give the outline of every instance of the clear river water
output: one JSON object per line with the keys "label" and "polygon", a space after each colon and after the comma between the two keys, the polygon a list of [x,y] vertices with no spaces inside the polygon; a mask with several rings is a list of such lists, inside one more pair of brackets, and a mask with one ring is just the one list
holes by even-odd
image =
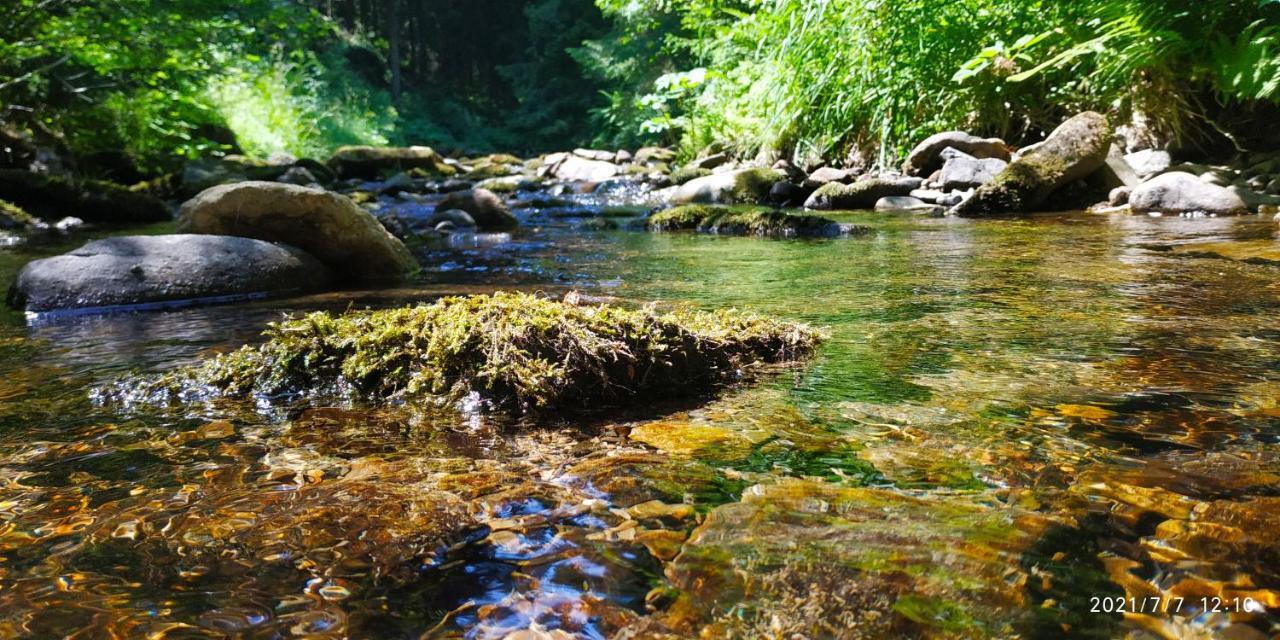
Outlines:
{"label": "clear river water", "polygon": [[[0,638],[797,638],[1000,637],[1267,638],[1280,629],[1280,250],[1269,218],[1187,219],[1072,214],[993,222],[852,212],[838,219],[872,226],[867,236],[822,240],[717,237],[588,227],[583,220],[627,211],[587,206],[518,210],[523,228],[509,235],[459,235],[415,247],[425,271],[403,287],[169,311],[46,319],[0,314]],[[206,405],[150,409],[99,402],[94,390],[129,374],[158,372],[254,341],[267,323],[297,312],[398,305],[500,289],[588,294],[626,305],[653,301],[746,309],[826,327],[831,337],[810,361],[766,370],[701,402],[644,407],[599,421],[532,422],[410,407]],[[9,282],[23,262],[78,247],[79,237],[0,248],[0,281]],[[388,201],[410,219],[430,206]]]}

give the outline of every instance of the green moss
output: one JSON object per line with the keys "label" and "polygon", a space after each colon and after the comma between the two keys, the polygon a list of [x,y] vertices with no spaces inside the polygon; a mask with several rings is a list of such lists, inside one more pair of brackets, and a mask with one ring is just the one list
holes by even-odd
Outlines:
{"label": "green moss", "polygon": [[733,311],[660,313],[648,307],[639,310],[571,305],[518,293],[500,293],[490,296],[450,297],[431,305],[340,315],[316,313],[270,326],[265,344],[218,356],[200,365],[139,384],[125,383],[128,398],[208,396],[352,395],[371,399],[426,398],[457,401],[474,392],[494,405],[523,412],[560,408],[585,409],[634,398],[697,394],[733,377],[740,367],[753,362],[774,362],[808,354],[821,337],[812,328]]}
{"label": "green moss", "polygon": [[795,237],[829,237],[867,232],[865,228],[839,224],[829,219],[818,216],[788,213],[784,211],[760,207],[734,207],[696,204],[676,207],[654,214],[649,220],[648,226],[651,231],[662,232],[689,230],[715,234]]}
{"label": "green moss", "polygon": [[773,185],[786,177],[780,172],[772,169],[762,168],[742,170],[736,175],[731,193],[727,194],[724,202],[731,203],[766,203]]}
{"label": "green moss", "polygon": [[55,176],[41,175],[21,170],[0,170],[0,197],[36,216],[51,218],[74,216],[92,222],[117,223],[163,221],[171,218],[163,202],[152,196],[112,182],[97,180],[78,180]]}
{"label": "green moss", "polygon": [[577,227],[582,230],[591,231],[606,231],[619,229],[619,224],[613,219],[602,217],[584,219]]}
{"label": "green moss", "polygon": [[671,183],[674,185],[682,185],[695,179],[712,175],[712,171],[704,168],[684,167],[673,172],[670,176]]}
{"label": "green moss", "polygon": [[0,199],[0,229],[20,229],[29,228],[36,225],[37,221],[33,216],[21,208],[5,200]]}

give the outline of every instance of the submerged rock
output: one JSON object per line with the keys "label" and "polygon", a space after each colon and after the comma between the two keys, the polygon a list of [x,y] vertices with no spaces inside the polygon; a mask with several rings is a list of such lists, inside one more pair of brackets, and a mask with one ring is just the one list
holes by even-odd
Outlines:
{"label": "submerged rock", "polygon": [[329,271],[314,258],[297,248],[246,238],[210,235],[119,236],[92,242],[61,256],[32,261],[22,269],[8,294],[8,304],[32,312],[160,303],[192,303],[216,301],[221,298],[237,299],[252,295],[279,295],[319,290],[328,284]]}
{"label": "submerged rock", "polygon": [[1086,177],[1104,166],[1112,140],[1112,131],[1104,115],[1092,112],[1085,112],[1067,120],[1033,151],[1024,155],[1010,164],[992,181],[979,188],[973,196],[953,209],[953,213],[963,216],[975,217],[1029,213],[1041,207],[1055,192],[1071,183]]}
{"label": "submerged rock", "polygon": [[1006,161],[1010,161],[1010,152],[1004,141],[997,138],[983,139],[961,131],[947,131],[929,137],[914,148],[903,166],[903,171],[906,175],[926,177],[943,166],[944,159],[941,153],[948,148],[952,148],[978,159],[994,158]]}
{"label": "submerged rock", "polygon": [[786,361],[809,354],[821,337],[809,327],[734,311],[659,313],[650,306],[636,311],[607,306],[578,306],[517,293],[499,293],[491,296],[449,297],[427,306],[333,315],[319,312],[271,326],[265,344],[214,357],[203,364],[141,383],[130,381],[120,385],[125,399],[160,400],[191,397],[274,397],[291,394],[458,402],[471,396],[486,404],[516,411],[594,410],[642,398],[680,396],[701,393],[738,376],[741,368],[753,363]]}
{"label": "submerged rock", "polygon": [[1026,597],[1018,586],[1029,574],[1010,561],[1048,527],[1045,519],[1011,508],[981,506],[966,498],[913,496],[884,489],[838,487],[809,480],[788,479],[747,489],[740,502],[718,506],[694,532],[665,573],[680,595],[675,604],[655,618],[677,637],[790,638],[921,637],[954,638],[1013,637],[1019,629]]}
{"label": "submerged rock", "polygon": [[170,219],[169,209],[158,199],[144,193],[135,192],[118,184],[96,180],[77,180],[37,174],[21,170],[0,170],[0,200],[5,200],[35,216],[56,219],[72,216],[91,222],[108,223],[133,223],[165,221]]}
{"label": "submerged rock", "polygon": [[439,176],[450,176],[456,174],[457,170],[446,163],[444,158],[430,147],[416,146],[398,148],[393,147],[346,146],[336,150],[329,161],[329,165],[343,178],[375,179],[389,171],[406,171],[412,169],[422,169]]}
{"label": "submerged rock", "polygon": [[712,234],[796,237],[834,237],[869,232],[865,227],[838,223],[827,218],[812,215],[792,214],[779,210],[754,207],[732,207],[709,205],[685,205],[665,210],[650,217],[648,227],[651,231],[662,232],[689,230]]}
{"label": "submerged rock", "polygon": [[237,236],[290,244],[302,248],[333,269],[340,279],[363,281],[397,279],[415,270],[418,264],[403,243],[384,228],[372,215],[345,196],[323,190],[273,182],[244,182],[210,188],[181,206],[178,225],[179,232]]}
{"label": "submerged rock", "polygon": [[873,208],[880,199],[889,197],[908,196],[914,190],[919,189],[923,181],[919,178],[899,177],[879,177],[865,179],[849,184],[830,182],[817,189],[805,203],[805,208],[819,210],[856,210]]}
{"label": "submerged rock", "polygon": [[671,198],[673,204],[760,204],[768,201],[770,190],[777,181],[785,179],[785,173],[771,169],[747,168],[695,178],[680,185]]}
{"label": "submerged rock", "polygon": [[500,197],[491,191],[483,188],[469,189],[448,194],[437,206],[437,211],[460,210],[465,212],[473,218],[475,225],[484,230],[508,230],[518,226],[518,221]]}
{"label": "submerged rock", "polygon": [[1130,191],[1129,204],[1135,213],[1190,214],[1219,215],[1223,216],[1240,215],[1248,212],[1247,204],[1229,189],[1207,183],[1188,173],[1175,172],[1163,174],[1144,183]]}

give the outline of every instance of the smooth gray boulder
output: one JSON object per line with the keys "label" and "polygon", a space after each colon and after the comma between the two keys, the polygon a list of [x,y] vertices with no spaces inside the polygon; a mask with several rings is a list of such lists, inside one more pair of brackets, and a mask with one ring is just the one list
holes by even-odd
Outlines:
{"label": "smooth gray boulder", "polygon": [[975,189],[991,181],[1008,166],[1008,162],[997,158],[991,158],[979,159],[954,149],[949,149],[943,153],[947,158],[940,172],[938,181],[946,191]]}
{"label": "smooth gray boulder", "polygon": [[1011,157],[1009,150],[1004,141],[997,138],[980,138],[961,131],[947,131],[930,136],[912,150],[903,166],[903,173],[909,176],[928,176],[942,167],[944,160],[941,153],[948,148],[953,148],[978,159],[993,158],[1009,161]]}
{"label": "smooth gray boulder", "polygon": [[816,189],[831,182],[846,182],[852,177],[853,172],[849,170],[831,167],[822,167],[809,174],[803,181],[803,186],[810,189]]}
{"label": "smooth gray boulder", "polygon": [[1169,170],[1172,165],[1172,157],[1168,151],[1153,149],[1148,149],[1124,155],[1125,160],[1139,177],[1145,179]]}
{"label": "smooth gray boulder", "polygon": [[590,159],[571,154],[563,157],[556,165],[552,173],[556,179],[569,182],[601,182],[617,176],[621,170],[618,166],[610,162],[594,159]]}
{"label": "smooth gray boulder", "polygon": [[210,188],[182,205],[179,213],[178,232],[237,236],[293,245],[303,249],[331,267],[341,279],[351,281],[370,281],[396,279],[417,269],[417,263],[403,243],[383,227],[372,215],[345,196],[320,189],[273,182],[243,182]]}
{"label": "smooth gray boulder", "polygon": [[1160,175],[1134,188],[1129,196],[1129,204],[1134,213],[1185,214],[1199,214],[1217,216],[1241,215],[1248,212],[1247,204],[1237,195],[1226,188],[1206,183],[1193,174],[1178,172],[1173,172]]}
{"label": "smooth gray boulder", "polygon": [[1107,187],[1111,189],[1124,186],[1132,188],[1138,186],[1143,180],[1128,162],[1120,146],[1113,143],[1110,148],[1103,167],[1103,176]]}
{"label": "smooth gray boulder", "polygon": [[438,203],[436,210],[442,212],[455,209],[463,211],[470,215],[477,227],[483,230],[509,230],[518,226],[518,221],[501,198],[493,192],[483,188],[452,192]]}
{"label": "smooth gray boulder", "polygon": [[912,191],[920,188],[923,182],[921,178],[901,177],[878,177],[860,180],[851,184],[831,182],[819,188],[805,202],[804,208],[818,210],[847,210],[872,209],[881,198],[900,196],[908,196]]}
{"label": "smooth gray boulder", "polygon": [[1094,112],[1085,112],[1071,118],[1058,127],[1038,148],[1011,163],[992,181],[979,188],[975,194],[951,210],[958,216],[975,217],[1009,215],[1033,212],[1043,207],[1054,193],[1071,183],[1089,176],[1103,167],[1112,144],[1113,132],[1105,116]]}
{"label": "smooth gray boulder", "polygon": [[315,258],[295,247],[240,237],[188,234],[155,236],[122,236],[93,241],[69,253],[28,263],[18,275],[6,297],[9,305],[32,313],[65,310],[91,311],[124,305],[169,307],[232,301],[250,297],[287,295],[323,289],[331,282],[331,272]]}

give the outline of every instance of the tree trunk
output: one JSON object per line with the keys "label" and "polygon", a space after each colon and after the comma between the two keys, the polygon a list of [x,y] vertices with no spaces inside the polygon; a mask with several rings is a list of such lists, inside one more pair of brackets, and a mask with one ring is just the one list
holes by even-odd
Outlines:
{"label": "tree trunk", "polygon": [[391,86],[393,101],[396,106],[400,105],[402,90],[402,66],[401,41],[402,27],[400,17],[400,0],[390,0],[387,4],[387,33],[389,44],[389,62],[391,70]]}

